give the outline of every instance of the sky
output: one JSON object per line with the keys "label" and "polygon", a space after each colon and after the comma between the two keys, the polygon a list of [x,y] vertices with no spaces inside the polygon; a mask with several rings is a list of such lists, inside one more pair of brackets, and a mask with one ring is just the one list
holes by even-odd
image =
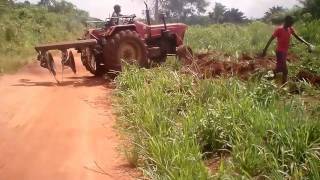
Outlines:
{"label": "sky", "polygon": [[[118,4],[122,6],[122,14],[135,14],[141,16],[142,12],[145,8],[144,3],[143,5],[143,0],[66,0],[76,5],[80,9],[85,10],[89,12],[91,17],[96,17],[102,19],[109,17],[112,13],[114,4]],[[299,4],[297,0],[206,0],[211,3],[211,4],[208,10],[211,10],[215,2],[219,2],[223,4],[229,8],[237,8],[241,10],[249,18],[258,18],[262,17],[267,10],[271,7],[278,5],[288,8],[292,7]],[[29,0],[30,2],[35,3],[40,0]],[[147,2],[151,2],[151,0],[146,0]],[[25,1],[23,0],[17,0],[20,1]]]}

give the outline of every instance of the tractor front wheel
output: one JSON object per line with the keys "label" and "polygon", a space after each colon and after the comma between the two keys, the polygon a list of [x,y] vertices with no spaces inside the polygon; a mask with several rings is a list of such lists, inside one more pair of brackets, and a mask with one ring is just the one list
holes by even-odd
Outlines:
{"label": "tractor front wheel", "polygon": [[81,59],[83,64],[87,70],[91,73],[96,76],[102,76],[106,71],[104,67],[100,64],[101,60],[101,56],[99,59],[99,56],[93,54],[92,50],[89,48],[85,48],[87,49],[84,49],[81,55]]}
{"label": "tractor front wheel", "polygon": [[139,36],[137,32],[128,30],[124,30],[126,31],[121,31],[117,33],[107,40],[107,44],[104,48],[104,58],[106,67],[109,71],[113,71],[120,72],[125,64],[135,64],[141,67],[148,67],[149,64],[147,56],[147,51],[146,46],[143,40]]}

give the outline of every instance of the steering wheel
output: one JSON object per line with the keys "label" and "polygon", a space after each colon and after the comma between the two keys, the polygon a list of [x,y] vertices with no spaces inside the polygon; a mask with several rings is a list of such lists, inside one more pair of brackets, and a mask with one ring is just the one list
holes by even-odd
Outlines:
{"label": "steering wheel", "polygon": [[124,19],[123,24],[132,24],[133,23],[136,16],[135,14],[128,16],[124,16],[123,19]]}

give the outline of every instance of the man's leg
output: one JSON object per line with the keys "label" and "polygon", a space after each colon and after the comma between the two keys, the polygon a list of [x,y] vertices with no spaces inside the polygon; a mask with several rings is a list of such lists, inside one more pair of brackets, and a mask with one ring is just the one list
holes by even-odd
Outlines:
{"label": "man's leg", "polygon": [[275,74],[281,72],[282,72],[282,82],[283,84],[287,82],[288,76],[288,70],[286,62],[287,54],[288,53],[282,52],[277,52],[279,51],[276,52],[277,60],[276,69],[274,71]]}
{"label": "man's leg", "polygon": [[280,69],[281,69],[280,65],[281,67],[281,59],[282,57],[281,52],[276,51],[276,67],[273,71],[275,75],[280,72],[281,72]]}
{"label": "man's leg", "polygon": [[288,78],[288,71],[286,67],[286,70],[283,71],[283,76],[282,83],[285,84],[287,82]]}

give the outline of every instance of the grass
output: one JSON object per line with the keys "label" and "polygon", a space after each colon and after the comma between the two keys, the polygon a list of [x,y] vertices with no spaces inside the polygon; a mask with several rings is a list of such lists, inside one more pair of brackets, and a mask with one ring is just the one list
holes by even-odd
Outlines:
{"label": "grass", "polygon": [[231,55],[235,56],[239,53],[257,53],[263,49],[267,41],[271,37],[273,27],[269,25],[259,22],[253,22],[253,23],[246,25],[223,24],[221,25],[218,24],[205,27],[201,26],[196,26],[190,27],[186,36],[186,43],[192,47],[197,51],[217,50],[225,52]]}
{"label": "grass", "polygon": [[36,58],[34,48],[35,44],[74,39],[84,33],[80,30],[85,28],[82,26],[80,19],[73,14],[66,14],[50,12],[46,8],[42,8],[34,5],[28,6],[20,6],[16,5],[7,9],[5,13],[0,13],[0,74],[3,73],[13,72],[30,61],[31,57]]}
{"label": "grass", "polygon": [[[250,80],[244,82],[236,78],[224,79],[199,79],[179,72],[179,63],[173,60],[160,67],[149,70],[128,66],[117,79],[117,88],[116,93],[119,112],[119,122],[122,132],[126,134],[131,143],[126,154],[133,164],[142,169],[146,177],[152,179],[320,179],[320,148],[319,89],[315,88],[304,82],[296,83],[304,91],[299,95],[291,95],[286,88],[280,88],[271,81],[267,81],[258,74],[254,75]],[[261,48],[272,31],[267,25],[256,23],[246,26],[224,25],[220,26],[216,25],[205,27],[191,27],[186,38],[188,43],[199,51],[220,50],[235,56],[239,53],[255,53]],[[290,65],[291,71],[303,67],[310,69],[315,68],[317,64],[318,54],[305,54],[302,46],[296,45],[292,50],[297,52],[301,61],[296,65]],[[218,171],[210,171],[204,161],[214,157],[221,157]]]}
{"label": "grass", "polygon": [[26,53],[26,55],[13,56],[7,55],[2,55],[0,58],[0,75],[4,73],[13,73],[17,71],[20,68],[29,63],[33,60],[34,60],[36,56],[35,53],[33,53],[29,52],[31,53]]}
{"label": "grass", "polygon": [[[193,48],[197,51],[217,50],[222,51],[234,56],[238,53],[244,53],[255,54],[263,50],[273,31],[275,27],[271,25],[260,22],[253,22],[249,24],[240,25],[230,24],[217,24],[206,26],[190,26],[186,36],[185,43]],[[316,45],[320,42],[320,31],[318,27],[320,26],[320,20],[316,20],[309,22],[297,22],[294,26],[298,33],[300,35],[308,41]],[[301,49],[296,40],[293,40],[292,45]],[[274,46],[269,49],[272,51]],[[318,49],[319,52],[319,46]]]}
{"label": "grass", "polygon": [[[167,67],[162,67],[151,70],[138,69],[134,67],[129,67],[118,77],[118,93],[120,108],[120,119],[124,132],[130,135],[134,151],[131,155],[137,156],[135,164],[142,167],[149,178],[154,179],[208,179],[228,177],[240,177],[245,179],[258,178],[278,179],[287,178],[299,179],[305,177],[312,179],[319,177],[320,159],[319,149],[320,145],[320,125],[319,116],[313,116],[311,112],[320,108],[319,103],[312,107],[307,107],[302,100],[289,94],[268,81],[260,80],[252,80],[247,83],[234,79],[198,80],[188,75],[184,75]],[[217,173],[210,174],[202,160],[211,156],[227,154],[224,164]]]}

